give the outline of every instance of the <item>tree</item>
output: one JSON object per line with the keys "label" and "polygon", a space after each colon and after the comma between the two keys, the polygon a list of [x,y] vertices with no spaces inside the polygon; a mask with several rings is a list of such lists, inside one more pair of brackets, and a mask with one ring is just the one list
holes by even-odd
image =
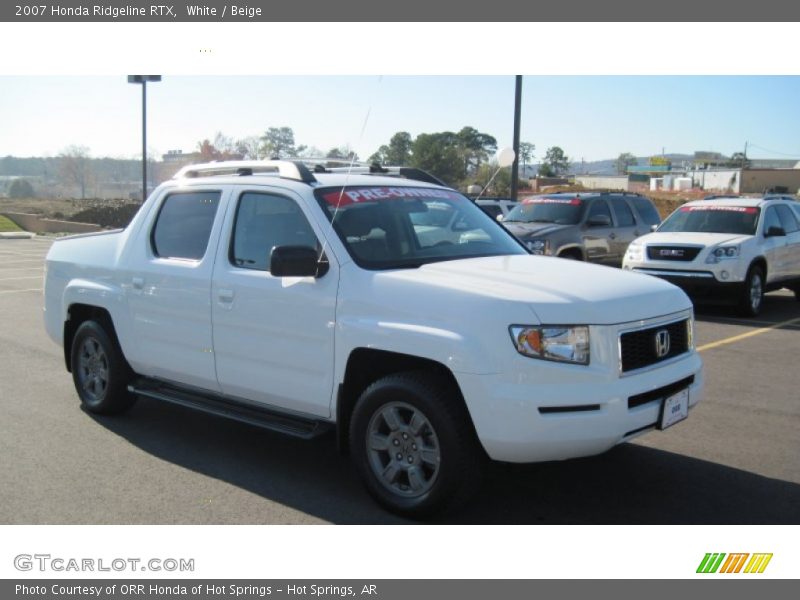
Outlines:
{"label": "tree", "polygon": [[628,167],[637,165],[638,160],[630,153],[626,152],[620,154],[616,160],[614,164],[616,170],[618,174],[623,175],[627,173]]}
{"label": "tree", "polygon": [[493,136],[482,133],[470,126],[465,126],[456,135],[456,141],[458,146],[458,150],[463,162],[463,173],[462,177],[466,177],[470,173],[475,173],[482,163],[488,160],[491,155],[497,150],[497,141]]}
{"label": "tree", "polygon": [[546,176],[559,176],[564,174],[570,169],[570,162],[569,158],[560,147],[555,146],[547,149],[544,161],[539,169],[539,174]]}
{"label": "tree", "polygon": [[16,178],[11,183],[8,189],[8,196],[13,199],[26,198],[31,198],[35,196],[34,188],[28,179]]}
{"label": "tree", "polygon": [[263,156],[260,151],[261,145],[261,139],[257,136],[249,136],[235,141],[235,148],[237,153],[241,155],[246,159],[257,160]]}
{"label": "tree", "polygon": [[523,166],[522,173],[526,174],[528,162],[532,159],[534,155],[535,145],[531,143],[525,142],[520,142],[519,147],[519,158]]}
{"label": "tree", "polygon": [[327,158],[345,161],[358,161],[358,155],[348,146],[350,145],[346,145],[337,148],[333,148],[328,151],[325,156]]}
{"label": "tree", "polygon": [[428,134],[419,134],[413,142],[412,151],[412,165],[429,172],[446,182],[456,184],[463,179],[463,158],[459,152],[456,133],[448,132]]}
{"label": "tree", "polygon": [[92,170],[89,155],[89,148],[83,146],[71,145],[64,149],[58,156],[60,164],[60,170],[62,175],[68,182],[73,184],[80,188],[81,199],[85,199],[86,195],[86,189],[90,182],[92,175]]}
{"label": "tree", "polygon": [[260,152],[267,158],[282,158],[295,156],[304,150],[305,146],[296,147],[295,142],[294,133],[291,127],[269,127],[261,138],[262,142]]}
{"label": "tree", "polygon": [[730,167],[741,168],[747,168],[750,166],[750,162],[746,156],[743,152],[735,152],[727,162],[726,165]]}
{"label": "tree", "polygon": [[[511,191],[511,169],[504,168],[498,170],[496,162],[492,161],[481,165],[476,172],[472,181],[483,188],[485,193],[489,195],[504,196],[509,196]],[[489,187],[486,188],[493,175],[494,179]]]}
{"label": "tree", "polygon": [[413,141],[411,136],[408,132],[402,131],[394,134],[391,138],[388,145],[381,145],[378,150],[368,158],[368,162],[396,166],[405,166],[410,165],[412,161]]}

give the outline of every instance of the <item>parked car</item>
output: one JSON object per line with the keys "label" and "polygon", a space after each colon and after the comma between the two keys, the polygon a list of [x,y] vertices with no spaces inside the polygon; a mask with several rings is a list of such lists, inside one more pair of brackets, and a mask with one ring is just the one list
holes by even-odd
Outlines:
{"label": "parked car", "polygon": [[611,266],[620,266],[629,243],[660,223],[660,216],[652,201],[641,195],[628,193],[604,192],[575,193],[565,192],[530,197],[523,200],[503,219],[504,225],[525,244],[532,253],[588,261]]}
{"label": "parked car", "polygon": [[764,196],[755,198],[721,197],[687,203],[672,213],[655,232],[639,238],[629,246],[624,262],[624,268],[661,277],[679,286],[697,300],[736,304],[743,315],[754,316],[760,312],[764,292],[787,287],[792,289],[800,301],[800,204],[789,197]]}
{"label": "parked car", "polygon": [[82,405],[91,413],[121,414],[139,397],[174,403],[306,439],[335,428],[340,449],[349,450],[368,491],[386,508],[405,515],[423,516],[472,495],[486,458],[511,462],[549,461],[598,454],[651,430],[668,428],[684,418],[703,395],[702,362],[694,347],[692,303],[680,289],[651,277],[532,255],[505,229],[458,192],[434,183],[422,172],[392,171],[311,172],[301,161],[244,161],[190,166],[153,192],[126,230],[58,239],[48,252],[45,288],[45,322],[48,335],[61,346]]}
{"label": "parked car", "polygon": [[507,198],[480,198],[476,200],[476,204],[487,214],[496,220],[500,221],[506,217],[512,209],[518,205],[518,202]]}

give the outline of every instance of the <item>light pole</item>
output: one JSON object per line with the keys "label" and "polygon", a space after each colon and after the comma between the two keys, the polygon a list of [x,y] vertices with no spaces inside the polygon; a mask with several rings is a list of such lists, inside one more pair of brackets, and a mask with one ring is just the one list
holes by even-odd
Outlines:
{"label": "light pole", "polygon": [[519,174],[519,159],[521,108],[522,82],[522,76],[518,74],[515,78],[515,97],[514,120],[513,147],[515,154],[514,162],[512,166],[511,179],[511,199],[517,201]]}
{"label": "light pole", "polygon": [[161,82],[161,75],[128,75],[128,83],[141,84],[142,88],[142,185],[142,201],[144,202],[147,197],[147,153],[146,130],[146,92],[147,82]]}

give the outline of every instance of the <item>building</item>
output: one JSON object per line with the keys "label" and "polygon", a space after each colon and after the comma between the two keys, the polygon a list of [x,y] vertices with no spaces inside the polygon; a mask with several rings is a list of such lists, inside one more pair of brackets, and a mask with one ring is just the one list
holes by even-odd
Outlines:
{"label": "building", "polygon": [[692,186],[707,191],[723,192],[739,194],[746,194],[772,192],[796,194],[800,192],[800,168],[755,168],[751,167],[743,169],[739,168],[694,170],[687,172],[686,176],[692,178]]}

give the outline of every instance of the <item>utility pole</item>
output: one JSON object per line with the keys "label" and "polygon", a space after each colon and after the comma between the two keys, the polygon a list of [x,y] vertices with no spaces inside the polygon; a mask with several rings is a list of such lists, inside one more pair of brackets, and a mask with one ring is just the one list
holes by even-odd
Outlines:
{"label": "utility pole", "polygon": [[746,162],[747,158],[747,151],[748,141],[745,141],[743,155],[741,163],[741,168],[744,169],[745,167]]}

